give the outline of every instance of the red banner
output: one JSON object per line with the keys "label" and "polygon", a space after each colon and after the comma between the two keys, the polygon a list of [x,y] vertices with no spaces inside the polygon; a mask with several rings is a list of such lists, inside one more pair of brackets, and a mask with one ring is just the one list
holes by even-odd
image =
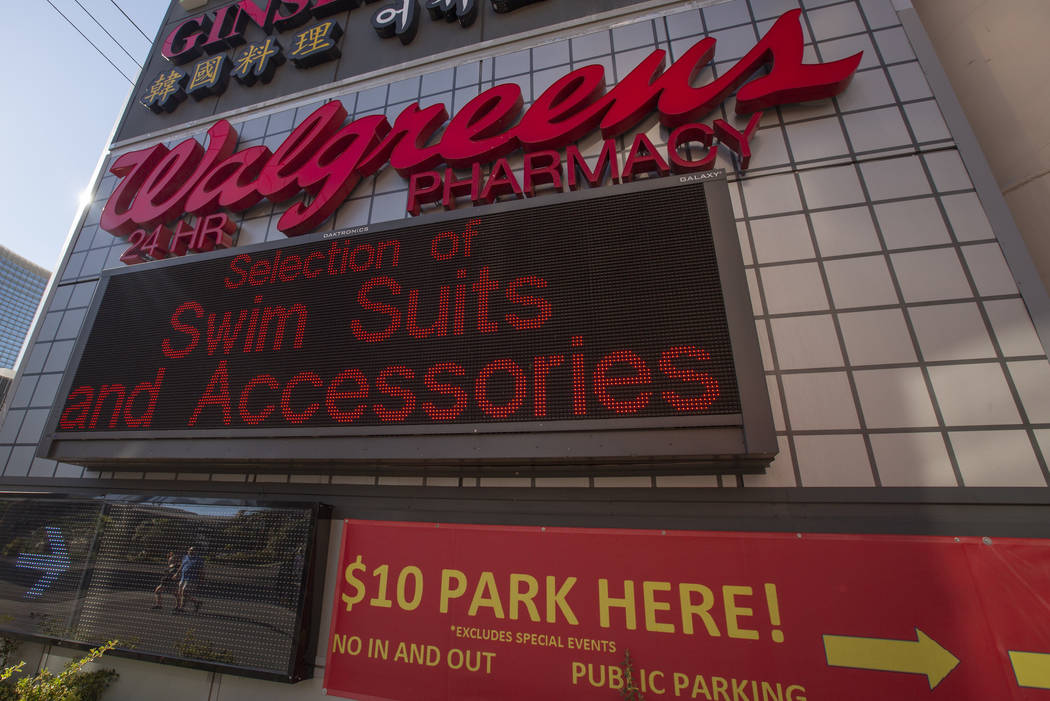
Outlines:
{"label": "red banner", "polygon": [[327,693],[369,701],[536,699],[610,700],[701,699],[709,701],[855,701],[895,699],[1050,699],[1050,540],[612,530],[393,523],[348,520],[345,525],[325,675]]}

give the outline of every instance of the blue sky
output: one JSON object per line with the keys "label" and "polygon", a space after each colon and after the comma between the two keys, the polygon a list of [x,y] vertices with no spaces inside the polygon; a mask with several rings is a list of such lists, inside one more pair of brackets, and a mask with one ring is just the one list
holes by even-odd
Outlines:
{"label": "blue sky", "polygon": [[[130,93],[131,84],[116,70],[44,0],[6,0],[14,6],[0,25],[0,45],[5,47],[7,64],[0,73],[0,98],[3,135],[0,139],[0,190],[4,225],[0,231],[0,244],[52,271],[57,266],[62,246],[79,209],[78,195],[86,188],[115,123]],[[110,0],[79,0],[139,63],[143,63],[151,44],[125,19]],[[50,0],[93,40],[127,76],[136,79],[140,69],[77,5],[76,0]],[[168,0],[115,0],[118,4],[153,40],[168,5]]]}

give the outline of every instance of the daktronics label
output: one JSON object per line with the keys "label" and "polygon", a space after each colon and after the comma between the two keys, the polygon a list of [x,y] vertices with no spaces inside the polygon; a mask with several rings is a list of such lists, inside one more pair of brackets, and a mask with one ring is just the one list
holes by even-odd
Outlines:
{"label": "daktronics label", "polygon": [[618,419],[660,419],[660,426],[739,423],[741,402],[715,244],[703,188],[712,184],[693,183],[672,188],[642,188],[613,197],[576,197],[558,203],[345,236],[332,234],[304,244],[249,250],[110,275],[55,428],[59,435],[255,429],[405,427],[401,432],[416,433],[419,426],[507,425],[591,430],[592,423]]}

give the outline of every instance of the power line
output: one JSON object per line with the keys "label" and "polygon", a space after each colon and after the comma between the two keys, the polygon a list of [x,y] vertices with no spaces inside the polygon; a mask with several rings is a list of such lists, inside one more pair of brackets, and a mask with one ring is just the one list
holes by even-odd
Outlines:
{"label": "power line", "polygon": [[114,36],[95,18],[93,14],[86,9],[81,3],[80,0],[74,0],[78,7],[94,21],[97,26],[102,29],[105,33],[141,70],[142,66],[133,55],[132,56]]}
{"label": "power line", "polygon": [[111,4],[113,4],[121,13],[139,32],[146,40],[152,44],[152,40],[146,34],[122,8],[117,4],[115,0],[110,0]]}
{"label": "power line", "polygon": [[130,83],[134,86],[134,81],[129,77],[88,37],[63,13],[54,4],[51,0],[46,0],[50,6],[92,46],[102,57]]}

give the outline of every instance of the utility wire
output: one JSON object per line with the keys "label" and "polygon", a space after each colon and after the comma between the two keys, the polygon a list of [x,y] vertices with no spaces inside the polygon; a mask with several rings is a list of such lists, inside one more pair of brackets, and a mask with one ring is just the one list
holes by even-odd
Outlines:
{"label": "utility wire", "polygon": [[74,0],[77,6],[94,21],[97,26],[102,29],[105,33],[141,70],[142,66],[134,56],[130,54],[116,38],[95,18],[93,14],[86,9],[81,3],[80,0]]}
{"label": "utility wire", "polygon": [[91,44],[100,55],[131,84],[134,85],[134,81],[129,77],[88,37],[63,13],[54,4],[51,0],[46,0],[51,7],[90,44]]}
{"label": "utility wire", "polygon": [[110,0],[111,4],[113,4],[121,13],[139,32],[146,40],[152,44],[150,37],[146,35],[146,34],[122,8],[117,4],[115,0]]}

